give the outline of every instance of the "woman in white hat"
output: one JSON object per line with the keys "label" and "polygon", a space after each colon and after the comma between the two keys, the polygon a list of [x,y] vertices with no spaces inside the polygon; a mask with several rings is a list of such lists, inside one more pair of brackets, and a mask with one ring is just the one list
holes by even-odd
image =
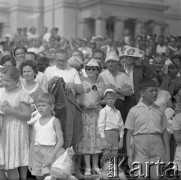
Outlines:
{"label": "woman in white hat", "polygon": [[[91,173],[100,174],[100,170],[98,166],[98,161],[99,153],[101,153],[102,145],[102,141],[99,133],[97,124],[98,122],[99,111],[101,107],[99,104],[104,91],[104,85],[102,82],[98,81],[98,76],[101,71],[101,68],[98,62],[94,59],[93,59],[88,62],[88,63],[85,68],[85,70],[87,74],[87,78],[84,78],[82,81],[84,92],[78,99],[80,106],[82,106],[83,110],[82,114],[83,126],[83,136],[81,141],[78,146],[78,152],[84,155],[85,165],[85,170],[84,175],[87,176],[91,175]],[[92,170],[91,172],[91,167],[90,160],[92,154]]]}

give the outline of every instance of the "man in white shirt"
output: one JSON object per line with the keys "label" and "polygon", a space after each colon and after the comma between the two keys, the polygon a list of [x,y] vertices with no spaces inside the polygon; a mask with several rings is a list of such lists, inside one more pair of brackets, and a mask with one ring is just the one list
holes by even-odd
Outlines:
{"label": "man in white shirt", "polygon": [[93,51],[93,53],[92,58],[97,60],[101,65],[101,68],[104,69],[105,69],[105,65],[106,67],[105,62],[105,55],[104,51],[97,49]]}
{"label": "man in white shirt", "polygon": [[118,69],[119,59],[118,55],[114,52],[108,52],[105,62],[108,69],[99,74],[99,79],[103,81],[107,88],[110,88],[115,90],[118,96],[115,106],[120,111],[123,118],[123,122],[126,118],[124,114],[123,103],[125,96],[131,96],[133,93],[130,80],[128,76],[123,72],[119,72]]}
{"label": "man in white shirt", "polygon": [[[130,98],[133,94],[133,90],[131,86],[131,82],[128,76],[123,72],[119,72],[118,70],[119,58],[117,54],[115,52],[111,51],[112,52],[108,52],[106,58],[105,62],[107,67],[107,70],[103,71],[99,76],[99,79],[102,80],[107,87],[112,89],[117,93],[117,97],[118,97],[115,104],[115,108],[119,110],[123,119],[124,124],[129,110],[128,108],[127,101],[125,101],[125,96],[127,96],[126,99],[128,99],[127,97],[129,96]],[[126,153],[126,137],[124,136],[123,148],[122,153]]]}
{"label": "man in white shirt", "polygon": [[159,54],[165,54],[167,50],[167,45],[166,47],[164,40],[165,42],[164,37],[164,35],[163,37],[162,35],[158,37],[158,44],[156,48],[156,53]]}
{"label": "man in white shirt", "polygon": [[45,71],[44,73],[47,78],[48,82],[48,86],[50,89],[55,82],[61,77],[63,78],[66,84],[66,89],[69,90],[74,90],[76,94],[77,93],[82,93],[83,91],[83,87],[81,83],[79,75],[76,69],[72,68],[67,66],[68,58],[68,57],[65,51],[64,52],[63,50],[56,53],[56,61],[55,66],[48,67]]}
{"label": "man in white shirt", "polygon": [[44,27],[44,33],[43,40],[47,42],[49,42],[50,36],[51,38],[51,34],[52,33],[48,32],[48,28],[46,27]]}

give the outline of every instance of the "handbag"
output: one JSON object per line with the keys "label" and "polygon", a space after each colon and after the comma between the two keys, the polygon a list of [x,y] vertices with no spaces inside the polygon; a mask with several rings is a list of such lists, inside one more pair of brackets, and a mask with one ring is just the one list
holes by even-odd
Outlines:
{"label": "handbag", "polygon": [[91,108],[95,107],[95,109],[99,100],[100,95],[98,91],[91,90],[91,91],[87,93],[83,93],[79,95],[77,100],[80,106],[83,107],[87,108]]}

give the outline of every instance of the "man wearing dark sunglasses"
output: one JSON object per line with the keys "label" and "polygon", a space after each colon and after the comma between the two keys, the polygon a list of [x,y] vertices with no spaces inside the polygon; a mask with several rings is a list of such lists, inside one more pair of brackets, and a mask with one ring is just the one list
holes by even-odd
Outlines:
{"label": "man wearing dark sunglasses", "polygon": [[97,67],[86,67],[85,70],[88,71],[92,71],[90,70],[95,71],[97,70]]}

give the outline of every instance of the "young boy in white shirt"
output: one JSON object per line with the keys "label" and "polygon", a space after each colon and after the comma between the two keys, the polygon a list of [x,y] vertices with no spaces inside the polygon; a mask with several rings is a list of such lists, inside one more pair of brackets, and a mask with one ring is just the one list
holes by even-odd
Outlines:
{"label": "young boy in white shirt", "polygon": [[117,97],[117,96],[116,92],[112,89],[107,89],[104,93],[105,100],[106,102],[106,106],[102,109],[101,109],[99,113],[98,126],[99,132],[103,141],[103,156],[101,160],[101,162],[102,166],[106,160],[109,156],[109,155],[117,157],[118,152],[118,148],[122,148],[123,144],[123,140],[124,128],[123,120],[120,111],[115,108],[115,104]]}
{"label": "young boy in white shirt", "polygon": [[[131,169],[133,168],[132,165],[133,162],[138,162],[142,164],[143,172],[146,176],[146,163],[157,163],[160,157],[161,162],[168,163],[170,158],[170,153],[168,133],[167,131],[168,123],[164,112],[159,106],[154,103],[157,97],[158,92],[157,91],[157,84],[153,80],[148,78],[145,78],[140,81],[139,88],[142,99],[142,101],[139,101],[137,105],[131,108],[128,114],[126,121],[125,128],[128,128],[127,135],[127,154],[129,158],[128,163]],[[150,175],[151,179],[159,179],[159,178],[156,172],[156,166],[157,165],[153,164],[150,168],[148,176]],[[138,171],[134,173],[133,172],[133,176],[137,175]]]}

